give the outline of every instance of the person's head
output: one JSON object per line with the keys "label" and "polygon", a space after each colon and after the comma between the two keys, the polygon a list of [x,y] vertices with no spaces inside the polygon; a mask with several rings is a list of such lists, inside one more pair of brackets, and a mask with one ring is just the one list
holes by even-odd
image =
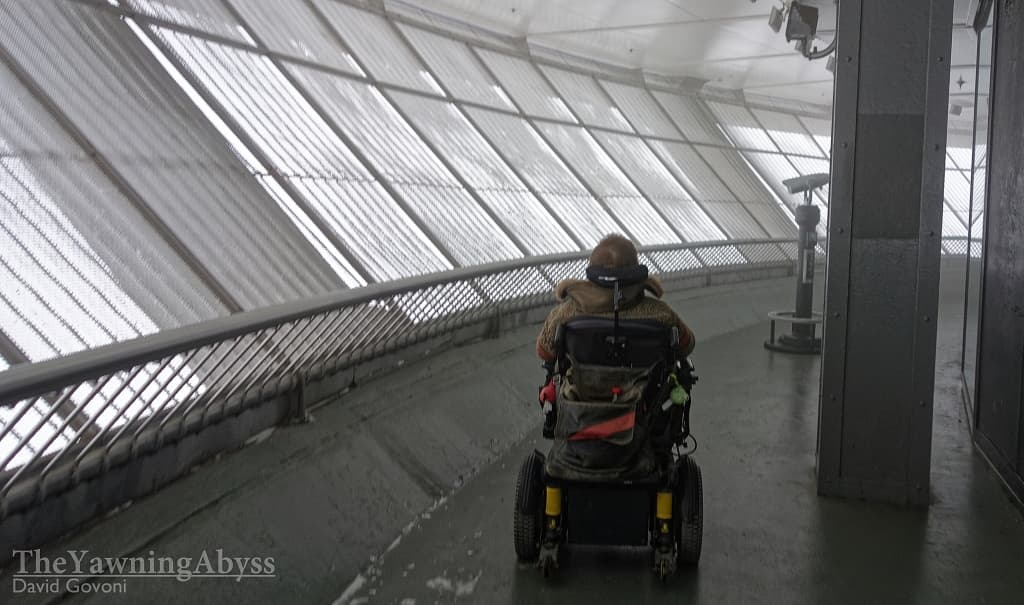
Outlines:
{"label": "person's head", "polygon": [[590,266],[611,269],[634,267],[639,265],[638,255],[635,245],[627,238],[618,234],[611,234],[602,239],[593,250],[589,260]]}

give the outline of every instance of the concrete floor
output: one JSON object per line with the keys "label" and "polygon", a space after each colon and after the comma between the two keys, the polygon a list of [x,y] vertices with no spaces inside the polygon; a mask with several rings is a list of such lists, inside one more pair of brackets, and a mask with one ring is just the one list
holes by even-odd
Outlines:
{"label": "concrete floor", "polygon": [[[540,377],[531,342],[535,327],[436,355],[350,393],[342,401],[317,410],[314,424],[283,427],[241,451],[231,453],[86,530],[43,550],[49,554],[82,547],[98,554],[195,556],[199,551],[223,548],[231,555],[275,556],[279,573],[275,580],[132,580],[128,595],[65,597],[72,603],[343,603],[347,604],[671,602],[700,603],[1024,603],[1024,520],[970,444],[958,391],[958,288],[943,288],[932,471],[933,506],[923,511],[817,497],[814,478],[818,358],[769,353],[760,346],[767,333],[764,311],[785,307],[792,296],[792,277],[673,295],[672,302],[697,329],[699,345],[694,357],[701,380],[694,392],[693,422],[705,489],[704,551],[699,569],[682,573],[663,586],[652,577],[645,550],[574,548],[556,581],[545,582],[536,570],[516,562],[511,540],[512,500],[517,466],[531,448],[540,446],[537,408],[529,403]],[[55,595],[13,596],[9,568],[0,579],[0,603],[54,603]],[[481,398],[480,376],[487,377],[487,398]]]}
{"label": "concrete floor", "polygon": [[516,470],[532,447],[546,448],[546,442],[528,438],[404,535],[399,544],[370,566],[340,601],[344,603],[613,603],[624,602],[725,603],[951,603],[1024,604],[1024,520],[969,442],[959,395],[956,301],[955,291],[944,296],[944,314],[938,352],[931,508],[919,510],[817,497],[814,476],[819,358],[770,353],[760,348],[764,327],[751,327],[701,343],[695,356],[701,380],[694,393],[693,425],[700,444],[696,457],[703,470],[705,501],[704,551],[699,569],[685,571],[663,586],[652,577],[646,550],[575,548],[555,581],[545,581],[533,567],[516,563],[511,538],[511,511]]}

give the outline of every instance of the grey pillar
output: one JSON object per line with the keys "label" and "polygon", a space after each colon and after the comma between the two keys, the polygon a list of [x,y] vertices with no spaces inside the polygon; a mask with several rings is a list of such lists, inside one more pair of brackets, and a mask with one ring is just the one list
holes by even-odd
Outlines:
{"label": "grey pillar", "polygon": [[832,176],[817,470],[819,494],[923,505],[928,504],[936,330],[949,69],[953,0],[916,0],[908,3],[885,0],[842,0],[839,5],[838,42],[834,108]]}

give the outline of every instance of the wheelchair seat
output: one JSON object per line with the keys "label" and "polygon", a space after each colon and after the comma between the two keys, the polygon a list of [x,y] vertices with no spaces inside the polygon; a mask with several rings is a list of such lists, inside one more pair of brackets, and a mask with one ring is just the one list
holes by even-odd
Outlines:
{"label": "wheelchair seat", "polygon": [[556,373],[560,378],[558,408],[551,436],[554,442],[547,458],[546,471],[549,477],[566,481],[611,482],[659,481],[672,443],[666,436],[674,409],[666,413],[661,407],[671,386],[670,377],[678,368],[678,330],[655,320],[637,319],[616,321],[612,318],[586,316],[572,319],[560,328],[556,337]]}

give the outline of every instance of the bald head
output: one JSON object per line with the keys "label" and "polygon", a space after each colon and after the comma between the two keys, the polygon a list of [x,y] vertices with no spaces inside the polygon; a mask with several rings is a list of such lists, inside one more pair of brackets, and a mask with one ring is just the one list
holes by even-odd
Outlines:
{"label": "bald head", "polygon": [[589,259],[590,265],[613,269],[630,267],[639,265],[637,250],[631,241],[622,235],[613,234],[607,236],[600,241],[594,249]]}

